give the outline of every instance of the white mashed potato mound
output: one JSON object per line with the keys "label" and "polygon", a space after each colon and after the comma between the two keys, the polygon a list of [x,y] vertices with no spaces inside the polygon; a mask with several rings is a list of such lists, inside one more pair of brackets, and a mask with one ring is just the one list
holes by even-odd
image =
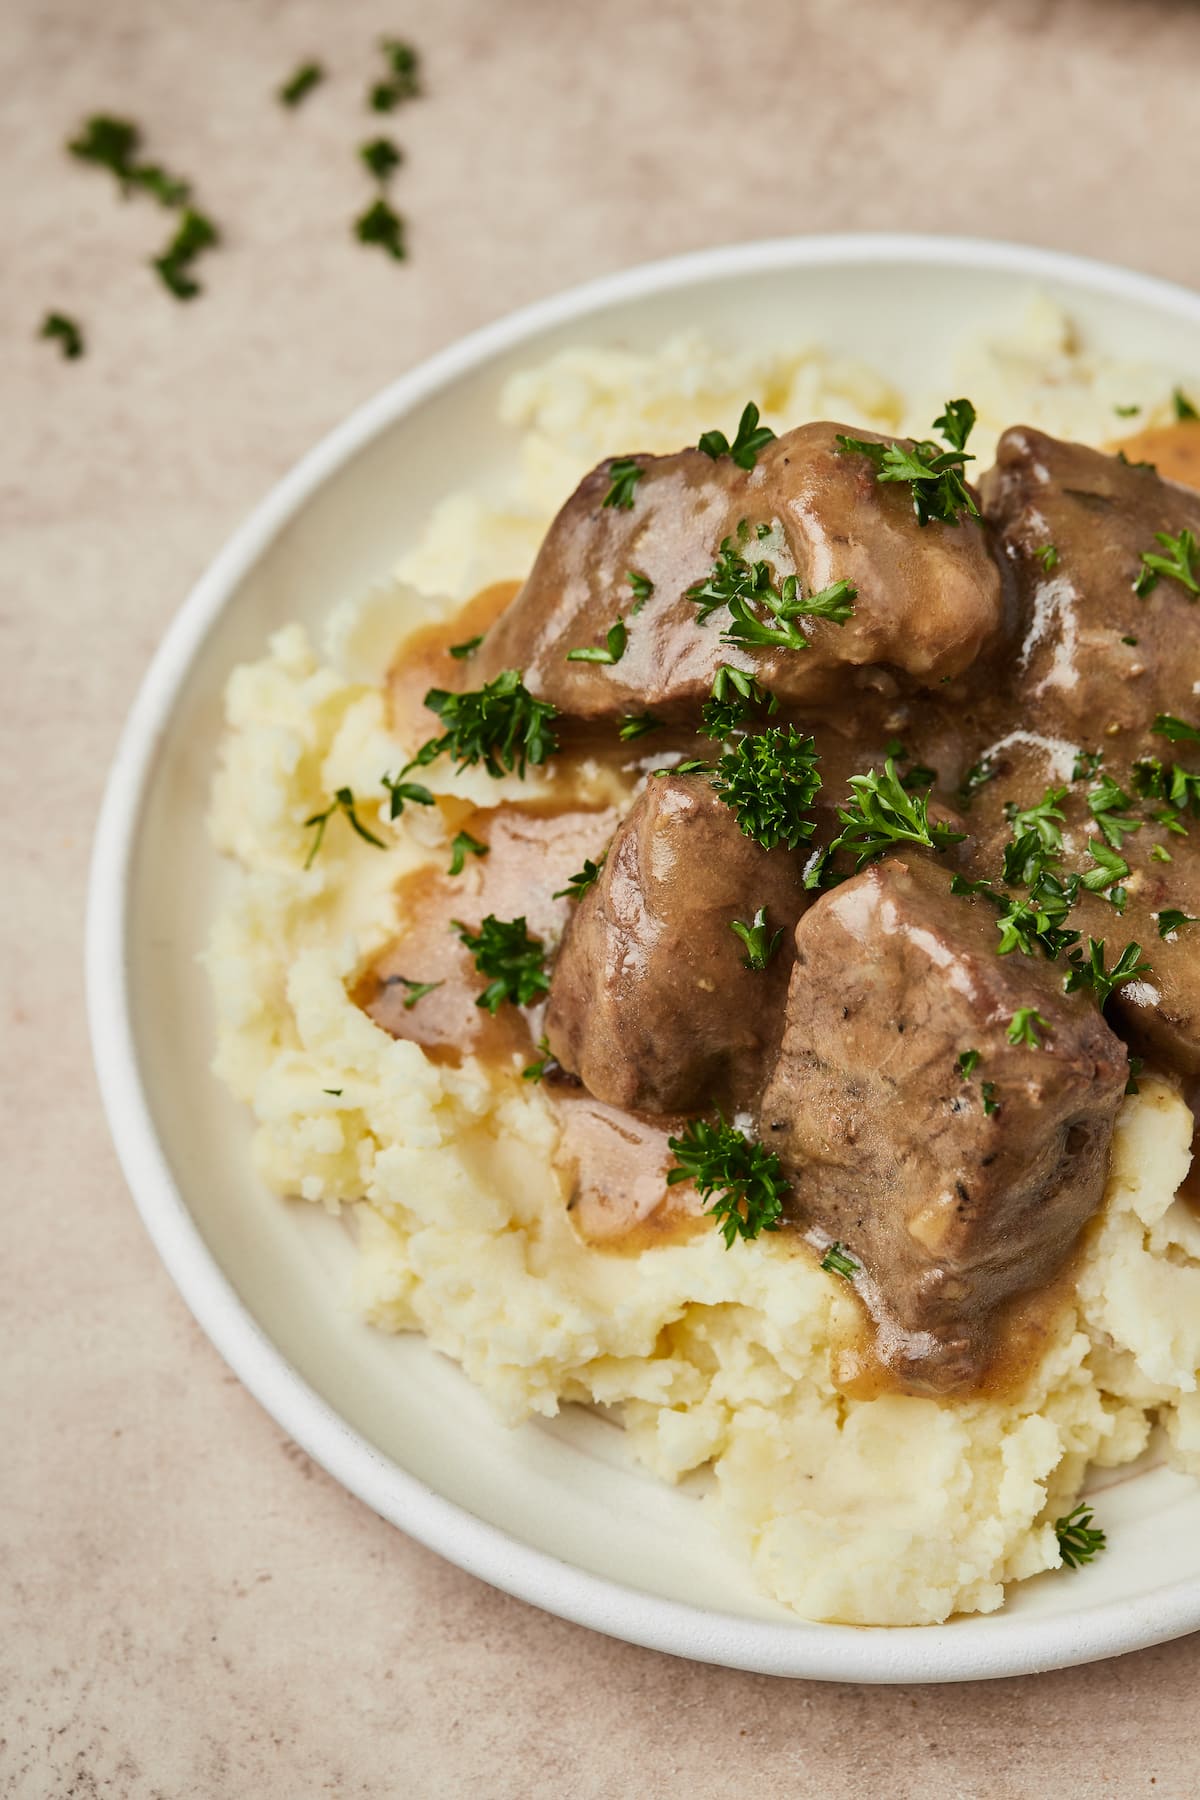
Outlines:
{"label": "white mashed potato mound", "polygon": [[[809,348],[729,354],[689,336],[652,357],[576,349],[508,382],[502,411],[524,436],[513,494],[448,498],[395,581],[331,616],[322,658],[299,625],[276,633],[263,660],[234,672],[211,822],[215,843],[238,864],[233,893],[215,926],[208,959],[220,1011],[216,1072],[255,1113],[255,1164],[271,1189],[352,1213],[358,1242],[358,1299],[368,1319],[389,1332],[417,1330],[461,1365],[509,1425],[577,1400],[615,1409],[636,1457],[666,1481],[709,1466],[725,1539],[740,1542],[764,1590],[808,1618],[863,1624],[926,1624],[1002,1605],[1005,1584],[1060,1564],[1053,1520],[1073,1503],[1088,1464],[1115,1465],[1139,1456],[1157,1419],[1178,1465],[1200,1476],[1200,1220],[1174,1196],[1187,1171],[1193,1119],[1169,1085],[1149,1079],[1121,1110],[1104,1210],[1088,1236],[1076,1295],[1018,1399],[845,1398],[832,1384],[831,1346],[851,1328],[854,1299],[781,1234],[725,1247],[717,1231],[632,1254],[587,1248],[575,1238],[553,1168],[554,1117],[535,1085],[496,1081],[471,1058],[455,1070],[379,1029],[348,997],[348,978],[395,933],[395,879],[425,861],[445,865],[449,834],[435,810],[412,808],[394,825],[374,799],[359,814],[389,845],[381,854],[334,817],[310,869],[305,822],[340,788],[379,796],[381,773],[404,760],[389,731],[378,681],[404,635],[489,582],[523,573],[555,509],[584,470],[611,450],[675,448],[717,422],[730,429],[750,393],[776,428],[819,415],[892,430],[910,423],[902,397],[874,372]],[[1143,405],[1142,423],[1167,414],[1162,376],[1091,362],[1059,311],[1040,301],[1006,342],[973,348],[963,360],[987,430],[1017,415],[1099,441],[1111,431],[1113,396]],[[533,771],[524,787],[474,772],[463,781],[434,765],[422,779],[484,802],[553,788],[553,769]]]}

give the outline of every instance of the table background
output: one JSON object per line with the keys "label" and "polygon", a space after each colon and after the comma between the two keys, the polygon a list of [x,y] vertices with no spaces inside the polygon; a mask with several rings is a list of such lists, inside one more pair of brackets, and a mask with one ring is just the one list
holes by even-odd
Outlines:
{"label": "table background", "polygon": [[[0,613],[4,1064],[0,1127],[7,1150],[0,1361],[0,1792],[23,1796],[268,1799],[305,1796],[780,1796],[1192,1796],[1200,1784],[1195,1708],[1200,1637],[1095,1667],[977,1686],[877,1689],[782,1682],[677,1662],[545,1617],[448,1566],[367,1513],[286,1441],[209,1348],[158,1265],[127,1197],[97,1104],[84,1033],[80,933],[88,844],[106,765],[145,662],[187,588],[247,509],[314,439],[385,382],[458,334],[536,296],[631,262],[731,239],[831,229],[919,229],[1010,237],[1103,256],[1200,286],[1196,196],[1200,11],[1164,0],[843,0],[389,0],[9,0],[0,37],[0,167],[7,200],[0,264]],[[203,264],[204,297],[177,306],[143,266],[168,234],[168,216],[62,155],[62,140],[84,115],[107,108],[143,122],[151,151],[190,175],[228,242]],[[361,99],[379,31],[410,36],[425,56],[428,96],[390,121],[409,156],[394,191],[410,222],[412,261],[402,268],[350,241],[346,225],[368,196],[353,150],[373,129]],[[85,321],[89,354],[70,364],[33,336],[49,307]],[[310,53],[334,77],[293,114],[276,106],[272,90]]]}

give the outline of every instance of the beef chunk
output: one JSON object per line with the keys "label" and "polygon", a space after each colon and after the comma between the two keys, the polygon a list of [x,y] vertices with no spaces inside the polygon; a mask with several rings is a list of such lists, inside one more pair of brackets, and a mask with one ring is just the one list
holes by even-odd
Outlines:
{"label": "beef chunk", "polygon": [[[918,526],[907,486],[879,483],[866,456],[836,453],[836,425],[817,422],[790,432],[765,448],[751,472],[693,449],[669,456],[634,458],[642,469],[629,510],[602,504],[612,482],[610,462],[588,475],[554,521],[522,591],[486,639],[473,667],[485,681],[507,666],[521,669],[530,690],[578,718],[605,718],[649,708],[669,717],[695,713],[722,662],[751,671],[782,700],[810,708],[845,699],[847,676],[885,665],[930,688],[966,669],[1003,624],[1000,579],[977,524]],[[698,626],[698,607],[685,593],[709,576],[724,539],[731,537],[746,560],[767,560],[779,582],[795,572],[807,594],[844,579],[859,589],[853,616],[845,623],[801,620],[808,650],[733,647],[720,641],[730,617],[723,607]],[[567,662],[570,648],[601,644],[619,614],[627,620],[628,647],[614,664]],[[628,572],[647,577],[654,591],[635,614]]]}
{"label": "beef chunk", "polygon": [[[1148,731],[1157,712],[1191,713],[1200,687],[1200,636],[1192,597],[1178,581],[1163,576],[1144,598],[1133,591],[1144,551],[1163,553],[1155,534],[1190,531],[1200,540],[1200,496],[1107,454],[1022,427],[1008,430],[999,441],[996,466],[982,480],[984,507],[1016,579],[1021,613],[1020,644],[1013,658],[1012,688],[1017,716],[1037,719],[1038,729],[1092,744],[1103,741],[1111,760],[1127,762],[1156,748]],[[1058,559],[1038,554],[1051,545]]]}
{"label": "beef chunk", "polygon": [[[793,952],[792,930],[807,900],[799,857],[783,849],[766,851],[742,833],[735,818],[703,776],[652,778],[615,835],[601,876],[582,898],[568,927],[552,976],[545,1028],[553,1054],[597,1099],[642,1112],[660,1113],[749,1104],[761,1087],[765,1057],[778,1043]],[[730,928],[733,920],[749,921],[765,907],[767,927],[785,934],[765,971],[746,969],[744,945]]]}
{"label": "beef chunk", "polygon": [[[1052,1280],[1102,1196],[1111,1130],[1127,1077],[1127,1053],[1088,998],[1062,992],[1062,969],[1040,957],[998,956],[993,914],[984,904],[950,895],[945,870],[915,859],[884,861],[826,894],[799,922],[781,1051],[761,1104],[760,1136],[780,1156],[794,1181],[795,1221],[845,1243],[866,1274],[861,1291],[883,1323],[878,1346],[914,1387],[938,1392],[979,1378],[1001,1303]],[[1009,1023],[1020,1008],[1035,1008],[1047,1023],[1040,1048],[1008,1042]],[[964,1080],[957,1059],[974,1050],[979,1059]]]}

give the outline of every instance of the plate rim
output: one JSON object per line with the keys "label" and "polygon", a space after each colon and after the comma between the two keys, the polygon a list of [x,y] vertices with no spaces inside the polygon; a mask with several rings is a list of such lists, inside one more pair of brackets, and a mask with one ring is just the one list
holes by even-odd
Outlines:
{"label": "plate rim", "polygon": [[1176,315],[1200,326],[1200,295],[1178,284],[1096,259],[1006,241],[934,234],[838,233],[761,240],[698,250],[609,273],[522,307],[461,337],[398,377],[323,436],[259,501],[192,587],[145,671],[118,742],[96,824],[89,874],[85,936],[87,1014],[97,1081],[119,1164],[150,1239],[198,1325],[261,1406],[329,1475],[390,1523],[474,1576],[547,1612],[639,1646],[709,1663],[786,1677],[871,1683],[919,1683],[999,1678],[1086,1663],[1163,1642],[1200,1628],[1200,1577],[1046,1619],[982,1614],[937,1626],[875,1627],[752,1619],[669,1600],[591,1573],[513,1538],[442,1496],[378,1451],[306,1383],[243,1303],[211,1254],[179,1191],[155,1129],[138,1066],[130,1001],[127,919],[132,870],[150,775],[172,706],[209,632],[260,555],[320,486],[367,444],[445,385],[543,333],[610,305],[717,278],[842,263],[859,266],[905,260],[1058,281]]}

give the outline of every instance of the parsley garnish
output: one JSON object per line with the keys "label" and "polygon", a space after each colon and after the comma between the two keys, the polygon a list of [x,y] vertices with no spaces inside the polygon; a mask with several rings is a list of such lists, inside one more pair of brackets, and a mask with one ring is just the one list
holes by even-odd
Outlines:
{"label": "parsley garnish", "polygon": [[1117,852],[1098,842],[1092,841],[1087,848],[1095,866],[1083,875],[1081,885],[1090,892],[1105,893],[1110,889],[1115,889],[1110,897],[1119,910],[1123,910],[1124,891],[1113,886],[1125,880],[1130,874],[1129,864]]}
{"label": "parsley garnish", "polygon": [[1173,406],[1176,422],[1194,421],[1200,418],[1200,413],[1180,388],[1176,387],[1173,392]]}
{"label": "parsley garnish", "polygon": [[692,1179],[703,1197],[717,1196],[706,1211],[721,1221],[720,1228],[728,1249],[739,1236],[752,1240],[762,1231],[778,1231],[782,1210],[782,1199],[790,1185],[783,1174],[779,1158],[732,1126],[718,1113],[716,1124],[700,1119],[689,1121],[680,1137],[667,1140],[678,1164],[667,1176],[668,1186]]}
{"label": "parsley garnish", "polygon": [[963,777],[958,790],[958,798],[964,806],[969,806],[975,794],[996,776],[997,771],[991,759],[985,756],[967,770]]}
{"label": "parsley garnish", "polygon": [[619,721],[618,734],[621,741],[631,741],[662,727],[664,722],[649,711],[640,715],[626,715]]}
{"label": "parsley garnish", "polygon": [[426,983],[397,974],[385,978],[384,986],[403,986],[408,992],[402,1003],[404,1010],[411,1011],[421,999],[444,984],[442,980]]}
{"label": "parsley garnish", "polygon": [[741,725],[754,708],[765,705],[769,713],[778,709],[774,695],[763,689],[752,676],[729,665],[721,665],[715,674],[710,699],[703,704],[701,712],[703,734],[721,741]]}
{"label": "parsley garnish", "polygon": [[1200,594],[1200,582],[1193,564],[1197,554],[1197,543],[1191,531],[1185,528],[1176,538],[1165,532],[1155,532],[1155,539],[1168,554],[1164,555],[1151,551],[1143,551],[1140,557],[1141,567],[1133,583],[1135,593],[1140,597],[1148,595],[1163,577],[1176,580],[1193,599]]}
{"label": "parsley garnish", "polygon": [[171,175],[159,165],[140,162],[136,159],[142,136],[136,125],[104,114],[88,118],[79,136],[68,143],[67,150],[78,159],[109,170],[118,180],[125,194],[139,187],[165,206],[173,208],[185,205],[190,195],[189,183]]}
{"label": "parsley garnish", "polygon": [[1047,787],[1041,800],[1031,807],[1022,809],[1012,802],[1006,803],[1004,811],[1016,838],[1028,833],[1034,834],[1042,850],[1048,854],[1059,853],[1062,847],[1061,825],[1065,817],[1060,805],[1067,795],[1067,787]]}
{"label": "parsley garnish", "polygon": [[1150,854],[1152,860],[1164,863],[1170,863],[1174,860],[1171,854],[1162,844],[1157,844],[1152,847]]}
{"label": "parsley garnish", "polygon": [[448,655],[457,660],[465,660],[470,658],[484,641],[484,634],[479,634],[463,642],[448,647]]}
{"label": "parsley garnish", "polygon": [[578,902],[597,880],[607,859],[607,852],[596,862],[589,858],[585,859],[581,871],[569,878],[567,886],[553,894],[553,899],[568,898]]}
{"label": "parsley garnish", "polygon": [[421,784],[405,781],[402,774],[394,777],[386,774],[382,777],[382,785],[390,794],[389,818],[394,819],[402,815],[406,802],[429,807],[434,804],[434,797],[430,790]]}
{"label": "parsley garnish", "polygon": [[569,650],[566,657],[568,662],[611,665],[620,661],[627,645],[628,635],[624,621],[620,616],[607,632],[605,646],[581,646]]}
{"label": "parsley garnish", "polygon": [[638,613],[654,592],[654,584],[643,574],[633,569],[626,572],[626,579],[632,591],[634,603],[630,611],[634,614]]}
{"label": "parsley garnish", "polygon": [[386,849],[385,843],[365,826],[358,817],[353,793],[350,788],[344,787],[337,790],[333,799],[325,809],[312,815],[304,821],[304,829],[315,828],[315,835],[304,864],[306,870],[310,868],[321,847],[328,822],[338,811],[344,815],[355,833],[365,841],[378,848]]}
{"label": "parsley garnish", "polygon": [[1086,961],[1080,948],[1072,951],[1068,960],[1071,966],[1065,982],[1065,991],[1090,990],[1094,995],[1101,1010],[1113,991],[1119,986],[1142,975],[1151,973],[1151,965],[1141,961],[1141,947],[1133,942],[1128,943],[1110,971],[1105,966],[1105,940],[1089,939]]}
{"label": "parsley garnish", "polygon": [[340,1088],[324,1088],[322,1091],[326,1094],[335,1097],[342,1097],[344,1090]]}
{"label": "parsley garnish", "polygon": [[[844,579],[804,598],[795,575],[788,575],[777,589],[770,565],[763,560],[749,561],[742,554],[733,536],[726,536],[707,579],[687,589],[685,597],[701,607],[696,621],[701,624],[724,605],[733,619],[723,634],[724,642],[804,650],[810,643],[793,621],[803,617],[826,619],[841,625],[852,615],[857,589]],[[750,609],[753,601],[766,609],[774,623],[765,622]]]}
{"label": "parsley garnish", "polygon": [[743,410],[732,446],[723,432],[716,430],[707,431],[699,438],[698,449],[714,461],[727,454],[737,466],[747,471],[754,468],[759,452],[777,437],[773,430],[759,423],[760,414],[756,404],[750,401]]}
{"label": "parsley garnish", "polygon": [[1132,785],[1140,798],[1165,800],[1171,810],[1154,814],[1156,821],[1175,833],[1186,835],[1186,828],[1178,820],[1178,813],[1189,809],[1200,814],[1200,772],[1192,772],[1177,764],[1167,768],[1159,758],[1142,758],[1133,764],[1131,772]]}
{"label": "parsley garnish", "polygon": [[978,519],[979,510],[962,476],[966,463],[975,459],[964,450],[977,415],[969,399],[949,400],[933,426],[952,447],[945,451],[933,440],[914,440],[910,448],[899,442],[879,443],[838,434],[838,454],[856,453],[866,455],[875,466],[877,482],[911,483],[914,510],[920,527],[936,521],[956,526],[962,514]]}
{"label": "parsley garnish", "polygon": [[85,344],[82,330],[76,322],[64,314],[50,311],[44,318],[39,334],[42,339],[58,340],[63,358],[67,360],[76,360],[84,354]]}
{"label": "parsley garnish", "polygon": [[608,473],[610,484],[601,505],[622,510],[632,510],[634,503],[634,495],[637,484],[646,472],[637,461],[631,458],[617,458],[610,463]]}
{"label": "parsley garnish", "polygon": [[766,922],[765,907],[759,907],[750,924],[737,920],[731,921],[730,928],[742,942],[748,954],[742,959],[744,967],[753,971],[764,971],[775,954],[783,935],[783,926],[770,935]]}
{"label": "parsley garnish", "polygon": [[1159,935],[1163,940],[1175,934],[1183,925],[1200,922],[1195,916],[1189,915],[1178,909],[1169,908],[1161,911],[1156,915]]}
{"label": "parsley garnish", "polygon": [[402,160],[402,153],[390,139],[381,136],[360,145],[359,155],[366,168],[379,183],[386,183]]}
{"label": "parsley garnish", "polygon": [[1022,1044],[1035,1048],[1041,1048],[1041,1038],[1039,1033],[1050,1029],[1050,1023],[1034,1008],[1020,1008],[1014,1012],[1007,1029],[1008,1042],[1014,1046]]}
{"label": "parsley garnish", "polygon": [[1103,756],[1100,751],[1090,752],[1080,749],[1076,751],[1071,778],[1072,782],[1089,779],[1101,769],[1103,764]]}
{"label": "parsley garnish", "polygon": [[321,64],[311,61],[300,65],[289,79],[278,89],[278,97],[281,103],[289,107],[295,107],[325,78],[325,72]]}
{"label": "parsley garnish", "polygon": [[521,1077],[528,1082],[540,1083],[550,1065],[556,1061],[550,1050],[547,1037],[543,1035],[538,1042],[537,1049],[542,1053],[539,1059],[523,1068]]}
{"label": "parsley garnish", "polygon": [[1128,405],[1114,405],[1113,410],[1115,415],[1119,417],[1129,417],[1136,416],[1141,410],[1140,404],[1130,404]]}
{"label": "parsley garnish", "polygon": [[549,978],[544,969],[545,948],[542,941],[529,935],[524,915],[508,922],[488,914],[476,935],[458,921],[452,921],[453,928],[473,956],[477,972],[492,979],[475,1002],[494,1016],[503,1002],[527,1005],[549,989]]}
{"label": "parsley garnish", "polygon": [[995,1083],[990,1081],[983,1081],[980,1089],[983,1105],[984,1116],[992,1116],[1000,1112],[1000,1103],[995,1099],[996,1089]]}
{"label": "parsley garnish", "polygon": [[960,895],[981,895],[1000,910],[996,924],[1002,937],[996,953],[1008,954],[1017,949],[1030,956],[1037,946],[1049,960],[1055,960],[1063,949],[1078,942],[1079,931],[1064,928],[1064,923],[1077,898],[1080,877],[1073,875],[1064,882],[1044,868],[1037,876],[1026,898],[1002,894],[987,880],[970,880],[958,874],[951,878],[951,892]]}
{"label": "parsley garnish", "polygon": [[1104,774],[1087,795],[1088,807],[1109,845],[1119,852],[1125,837],[1141,829],[1143,821],[1132,817],[1127,810],[1133,803],[1131,797],[1109,775]]}
{"label": "parsley garnish", "polygon": [[524,777],[527,764],[539,765],[558,749],[558,739],[549,722],[558,716],[553,705],[534,699],[525,687],[518,670],[505,670],[480,689],[457,693],[434,688],[425,694],[424,704],[437,715],[446,728],[442,736],[428,740],[400,773],[417,766],[426,766],[445,753],[462,767],[474,766],[482,762],[490,775],[499,779],[507,770]]}
{"label": "parsley garnish", "polygon": [[830,846],[831,854],[844,847],[854,850],[856,857],[856,872],[898,843],[913,843],[941,851],[965,837],[944,823],[928,821],[928,801],[923,795],[907,791],[897,776],[894,759],[888,756],[882,776],[875,770],[849,778],[854,797],[838,814],[844,828]]}
{"label": "parsley garnish", "polygon": [[479,841],[463,829],[457,833],[452,841],[452,859],[448,869],[448,875],[455,876],[461,874],[465,866],[465,859],[468,854],[481,858],[489,854],[491,848],[486,844]]}
{"label": "parsley garnish", "polygon": [[203,291],[191,273],[192,265],[201,253],[219,242],[218,230],[206,216],[188,207],[183,213],[178,228],[164,252],[152,262],[164,284],[177,299],[188,300]]}
{"label": "parsley garnish", "polygon": [[1089,1506],[1081,1501],[1071,1512],[1055,1521],[1054,1528],[1063,1564],[1073,1569],[1088,1563],[1106,1547],[1106,1533],[1093,1525],[1094,1514]]}
{"label": "parsley garnish", "polygon": [[1200,729],[1187,723],[1174,715],[1159,713],[1155,718],[1152,727],[1154,733],[1165,737],[1172,742],[1188,742],[1200,744]]}
{"label": "parsley garnish", "polygon": [[1034,553],[1037,560],[1041,562],[1047,573],[1052,572],[1057,566],[1060,560],[1060,554],[1056,546],[1052,544],[1045,544]]}
{"label": "parsley garnish", "polygon": [[967,1080],[981,1060],[981,1052],[977,1049],[973,1048],[962,1052],[957,1059],[957,1068],[961,1078]]}
{"label": "parsley garnish", "polygon": [[848,1280],[858,1273],[860,1265],[848,1254],[844,1245],[839,1240],[834,1240],[827,1248],[819,1264],[823,1271],[836,1274]]}
{"label": "parsley garnish", "polygon": [[377,245],[395,260],[405,260],[407,255],[405,236],[405,220],[382,198],[377,198],[354,222],[353,231],[359,241],[367,245]]}
{"label": "parsley garnish", "polygon": [[719,759],[712,777],[712,787],[735,813],[742,831],[766,849],[783,843],[791,850],[811,837],[816,821],[808,814],[821,784],[814,739],[790,727],[774,727],[746,737]]}
{"label": "parsley garnish", "polygon": [[378,112],[389,112],[405,101],[419,96],[421,92],[418,53],[409,45],[401,41],[385,39],[380,44],[390,69],[386,79],[372,86],[368,96],[370,107]]}
{"label": "parsley garnish", "polygon": [[1144,1059],[1130,1053],[1129,1060],[1129,1073],[1124,1092],[1129,1095],[1137,1095],[1140,1091],[1137,1080],[1144,1067]]}

